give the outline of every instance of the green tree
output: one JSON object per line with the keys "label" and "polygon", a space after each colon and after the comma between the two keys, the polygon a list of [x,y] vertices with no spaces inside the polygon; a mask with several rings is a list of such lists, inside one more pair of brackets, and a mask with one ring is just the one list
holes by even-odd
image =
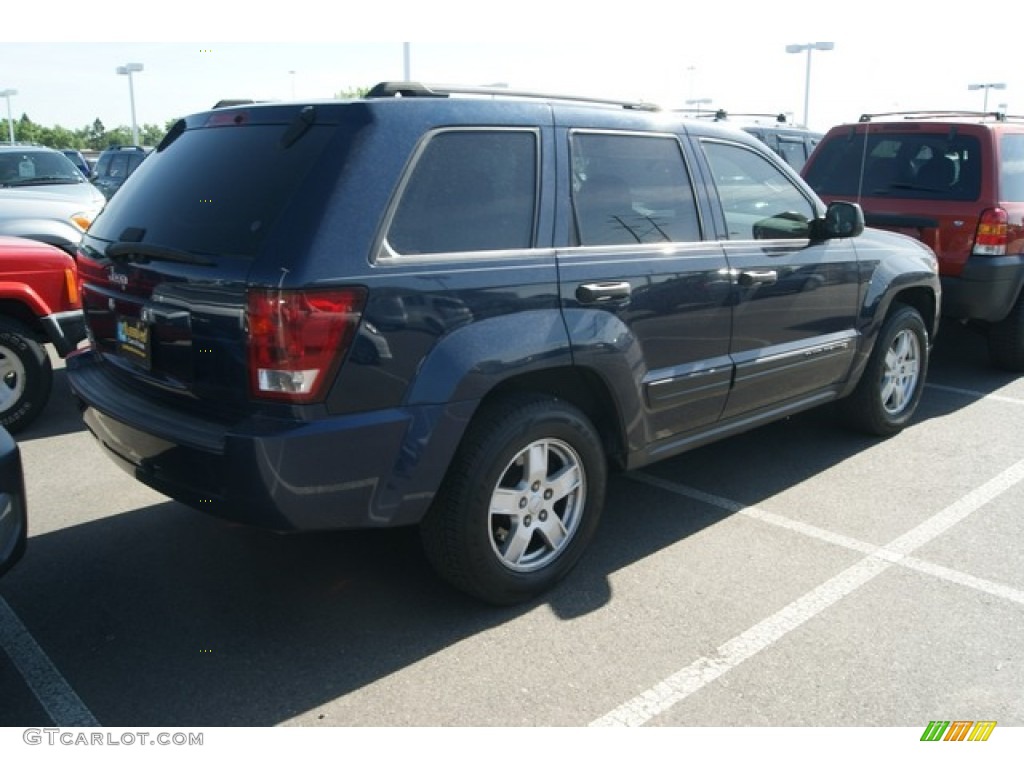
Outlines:
{"label": "green tree", "polygon": [[155,146],[159,143],[167,131],[167,128],[158,126],[153,124],[147,124],[140,127],[139,135],[140,143],[144,146]]}
{"label": "green tree", "polygon": [[71,131],[61,126],[55,126],[53,127],[41,127],[38,134],[38,142],[46,146],[56,148],[77,148],[77,144],[75,134]]}
{"label": "green tree", "polygon": [[133,145],[131,128],[126,126],[119,126],[116,128],[105,132],[103,138],[102,146],[96,148],[101,149],[114,145]]}
{"label": "green tree", "polygon": [[360,87],[354,88],[350,87],[335,93],[334,98],[339,99],[350,99],[363,98],[371,90],[370,87]]}
{"label": "green tree", "polygon": [[26,114],[22,114],[21,118],[15,123],[15,137],[16,141],[28,143],[39,143],[39,135],[41,127],[32,122],[30,118]]}
{"label": "green tree", "polygon": [[97,117],[92,125],[86,128],[86,145],[93,150],[100,150],[104,148],[104,141],[106,129],[101,120]]}

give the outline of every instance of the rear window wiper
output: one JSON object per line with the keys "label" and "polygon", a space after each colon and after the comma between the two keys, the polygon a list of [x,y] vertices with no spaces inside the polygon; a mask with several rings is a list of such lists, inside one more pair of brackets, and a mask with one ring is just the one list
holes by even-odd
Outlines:
{"label": "rear window wiper", "polygon": [[122,241],[110,244],[105,250],[105,255],[112,260],[122,262],[145,262],[151,260],[167,261],[205,266],[215,266],[215,262],[209,258],[182,250],[156,245],[134,242]]}
{"label": "rear window wiper", "polygon": [[944,191],[940,187],[920,185],[920,184],[905,182],[894,182],[889,185],[894,189],[918,191],[926,191],[935,192]]}

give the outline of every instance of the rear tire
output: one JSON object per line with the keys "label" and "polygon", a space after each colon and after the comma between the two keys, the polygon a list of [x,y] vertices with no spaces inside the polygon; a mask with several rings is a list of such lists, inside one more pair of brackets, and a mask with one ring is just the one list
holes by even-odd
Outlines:
{"label": "rear tire", "polygon": [[420,527],[425,553],[436,571],[454,587],[494,605],[509,605],[528,600],[551,588],[576,565],[596,531],[604,500],[607,474],[606,460],[597,431],[578,409],[562,401],[538,395],[516,395],[484,407],[470,425],[439,492]]}
{"label": "rear tire", "polygon": [[866,367],[853,393],[839,403],[840,413],[851,428],[874,435],[888,436],[900,432],[912,419],[922,395],[928,367],[929,353],[928,331],[918,311],[908,305],[896,304],[892,308],[880,331]]}
{"label": "rear tire", "polygon": [[990,359],[996,367],[1013,372],[1024,372],[1024,291],[1017,299],[1006,318],[990,326],[988,333]]}
{"label": "rear tire", "polygon": [[11,433],[15,433],[27,427],[41,412],[48,401],[52,385],[53,376],[51,363],[44,347],[34,340],[24,326],[9,318],[0,318],[0,424]]}

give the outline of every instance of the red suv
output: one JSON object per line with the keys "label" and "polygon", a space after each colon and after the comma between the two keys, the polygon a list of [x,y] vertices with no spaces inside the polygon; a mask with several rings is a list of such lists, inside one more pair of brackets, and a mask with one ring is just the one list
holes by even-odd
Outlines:
{"label": "red suv", "polygon": [[863,115],[858,123],[837,126],[829,130],[800,173],[825,201],[848,200],[862,204],[867,225],[904,233],[929,245],[938,257],[943,291],[942,312],[950,318],[970,322],[987,333],[993,364],[1009,370],[1024,372],[1024,117],[1009,117],[1000,113],[969,113],[950,112]]}
{"label": "red suv", "polygon": [[76,348],[85,337],[85,325],[77,282],[77,266],[72,257],[57,247],[30,239],[0,236],[0,425],[13,433],[25,428],[36,418],[48,402],[53,380],[52,364],[45,346],[48,342],[62,358]]}

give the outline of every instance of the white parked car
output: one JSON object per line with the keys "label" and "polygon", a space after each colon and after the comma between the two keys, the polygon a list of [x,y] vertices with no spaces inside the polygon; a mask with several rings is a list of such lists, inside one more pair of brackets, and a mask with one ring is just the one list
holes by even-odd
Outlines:
{"label": "white parked car", "polygon": [[105,197],[75,166],[62,152],[40,146],[15,144],[0,146],[0,235],[24,237],[48,243],[73,254],[84,232],[105,205]]}

